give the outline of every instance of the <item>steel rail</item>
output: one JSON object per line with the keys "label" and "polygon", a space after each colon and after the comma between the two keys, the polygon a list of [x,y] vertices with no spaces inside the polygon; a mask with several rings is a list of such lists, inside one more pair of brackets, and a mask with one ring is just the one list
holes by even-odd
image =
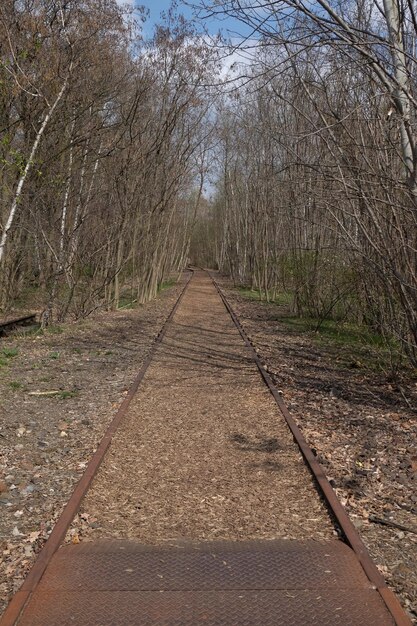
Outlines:
{"label": "steel rail", "polygon": [[12,329],[20,325],[25,325],[30,322],[36,322],[36,314],[31,314],[26,316],[15,319],[7,320],[9,321],[0,322],[0,337],[4,336],[7,332],[7,330]]}
{"label": "steel rail", "polygon": [[158,334],[154,340],[148,355],[142,365],[128,392],[107,429],[97,448],[57,521],[48,539],[37,557],[33,566],[21,587],[14,595],[0,620],[0,626],[14,626],[40,581],[53,556],[63,541],[68,529],[80,506],[102,462],[114,435],[125,416],[132,400],[136,393],[155,354],[157,348],[166,334],[167,329],[173,318],[183,297],[195,270],[191,270],[191,274]]}
{"label": "steel rail", "polygon": [[222,290],[210,272],[206,270],[210,277],[224,305],[246,345],[250,350],[263,380],[274,398],[291,431],[295,441],[298,445],[304,458],[318,485],[348,544],[353,550],[370,582],[375,586],[392,616],[397,626],[412,626],[411,620],[407,615],[396,596],[388,587],[382,575],[378,570],[361,538],[328,480],[322,467],[304,437],[300,429],[288,409],[254,347],[252,342],[240,322],[237,316]]}

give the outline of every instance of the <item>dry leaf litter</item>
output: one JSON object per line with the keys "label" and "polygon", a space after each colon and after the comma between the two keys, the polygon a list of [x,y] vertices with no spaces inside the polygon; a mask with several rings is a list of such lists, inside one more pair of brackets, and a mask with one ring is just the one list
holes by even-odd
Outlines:
{"label": "dry leaf litter", "polygon": [[[306,538],[333,539],[336,531],[296,445],[272,397],[262,382],[253,360],[207,274],[198,271],[192,280],[163,341],[130,408],[125,421],[115,437],[82,507],[82,512],[69,531],[68,540],[107,538],[134,538],[147,544],[178,538],[200,539]],[[95,526],[84,523],[95,519]]]}
{"label": "dry leaf litter", "polygon": [[[227,280],[219,279],[242,324],[267,367],[292,414],[295,418],[309,444],[316,452],[320,462],[379,569],[417,625],[417,414],[417,382],[411,375],[397,384],[384,375],[362,367],[349,351],[315,340],[314,334],[301,333],[291,329],[282,320],[288,313],[285,307],[249,300],[233,290]],[[374,517],[409,528],[411,532],[369,521]]]}
{"label": "dry leaf litter", "polygon": [[11,596],[20,586],[84,470],[107,426],[111,420],[179,294],[181,284],[161,294],[156,300],[137,309],[98,314],[75,324],[66,324],[40,335],[14,336],[0,339],[0,547],[1,553],[0,576],[0,614]]}

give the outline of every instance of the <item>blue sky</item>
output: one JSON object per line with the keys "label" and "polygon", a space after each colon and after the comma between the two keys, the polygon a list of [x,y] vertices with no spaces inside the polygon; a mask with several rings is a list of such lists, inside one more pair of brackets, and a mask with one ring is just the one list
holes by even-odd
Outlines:
{"label": "blue sky", "polygon": [[[161,12],[165,11],[169,8],[170,4],[170,0],[133,0],[134,6],[145,6],[150,12],[150,23],[155,24],[153,23],[158,22]],[[180,12],[184,14],[187,18],[192,16],[192,11],[184,5],[179,7]],[[179,4],[182,5],[181,1]]]}
{"label": "blue sky", "polygon": [[[167,10],[170,5],[170,0],[124,0],[124,1],[135,6],[145,6],[150,12],[150,17],[145,26],[145,33],[150,34],[152,31],[153,25],[159,21],[161,12]],[[205,28],[212,34],[216,34],[220,28],[227,37],[229,31],[230,36],[234,36],[235,33],[248,34],[248,29],[236,21],[229,19],[224,20],[217,20],[205,21]],[[178,1],[178,11],[188,18],[192,18],[192,10],[179,0]],[[123,0],[117,0],[122,4]]]}

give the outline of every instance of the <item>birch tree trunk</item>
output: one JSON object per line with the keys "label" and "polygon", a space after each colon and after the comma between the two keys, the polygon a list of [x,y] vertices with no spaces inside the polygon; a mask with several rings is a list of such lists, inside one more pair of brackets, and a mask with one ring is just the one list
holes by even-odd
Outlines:
{"label": "birch tree trunk", "polygon": [[32,167],[34,159],[42,137],[49,122],[56,108],[63,96],[67,87],[68,80],[66,79],[54,101],[45,115],[40,128],[36,135],[30,154],[25,167],[19,179],[7,221],[3,230],[2,236],[0,240],[0,266],[3,262],[5,249],[9,232],[12,227],[13,223],[19,204],[23,189],[29,173]]}
{"label": "birch tree trunk", "polygon": [[389,36],[389,40],[391,44],[391,53],[394,69],[394,75],[396,83],[394,91],[394,100],[400,119],[400,127],[402,154],[406,171],[408,184],[415,198],[417,199],[417,191],[416,168],[414,153],[415,147],[411,129],[411,108],[409,98],[407,94],[410,93],[410,78],[406,62],[406,55],[402,30],[402,24],[398,0],[384,0],[384,7]]}

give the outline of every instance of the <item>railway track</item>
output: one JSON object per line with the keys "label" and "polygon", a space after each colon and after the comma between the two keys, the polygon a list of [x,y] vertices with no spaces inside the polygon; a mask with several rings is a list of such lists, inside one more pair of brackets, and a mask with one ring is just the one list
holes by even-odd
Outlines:
{"label": "railway track", "polygon": [[36,323],[36,314],[32,314],[14,319],[3,322],[0,322],[0,337],[6,336],[12,331],[19,327],[25,327],[33,325]]}
{"label": "railway track", "polygon": [[[218,294],[246,346],[247,351],[278,406],[344,537],[344,542],[338,540],[329,543],[280,541],[254,542],[170,542],[168,546],[146,546],[130,541],[123,542],[110,540],[65,547],[59,550],[68,529],[95,477],[116,432],[119,428],[143,379],[168,331],[190,283],[186,284],[121,406],[113,420],[21,589],[16,593],[0,622],[0,626],[34,626],[72,624],[168,625],[173,624],[241,624],[300,626],[311,623],[311,605],[324,598],[315,609],[316,623],[356,626],[410,626],[411,622],[372,561],[355,528],[350,521],[313,453],[308,446],[220,287],[211,277]],[[73,617],[78,605],[83,617]]]}
{"label": "railway track", "polygon": [[315,478],[320,489],[343,534],[344,539],[354,552],[361,564],[368,578],[376,588],[390,611],[397,625],[411,626],[411,621],[405,613],[396,596],[388,587],[383,577],[378,570],[360,536],[347,514],[326,476],[324,471],[289,411],[286,405],[274,384],[272,379],[258,355],[255,349],[228,300],[216,281],[211,277],[225,306],[233,320],[244,342],[252,352],[253,359],[264,381],[286,421],[300,449],[307,464]]}

